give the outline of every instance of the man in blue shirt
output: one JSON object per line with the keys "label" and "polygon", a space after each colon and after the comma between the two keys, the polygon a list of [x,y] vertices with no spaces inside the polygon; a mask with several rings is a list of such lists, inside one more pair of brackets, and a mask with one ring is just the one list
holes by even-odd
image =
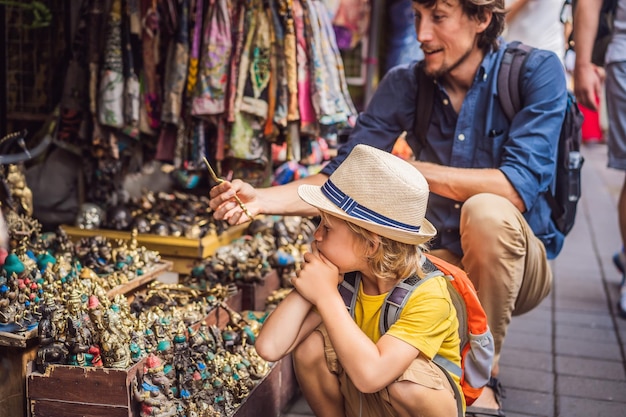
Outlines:
{"label": "man in blue shirt", "polygon": [[[548,259],[555,257],[562,247],[563,237],[550,219],[550,209],[543,195],[553,180],[559,134],[566,106],[566,79],[560,59],[552,52],[538,50],[531,54],[521,75],[522,108],[510,123],[505,115],[497,98],[497,75],[506,45],[499,37],[504,25],[504,0],[413,0],[417,35],[424,55],[424,72],[436,80],[432,112],[424,147],[419,146],[413,131],[416,114],[416,98],[419,93],[413,64],[394,68],[384,77],[365,112],[360,115],[349,140],[321,173],[287,185],[257,190],[238,180],[216,186],[210,191],[215,217],[237,224],[248,220],[234,199],[235,192],[253,214],[316,215],[298,197],[296,189],[302,183],[322,185],[357,143],[364,143],[389,151],[404,130],[415,155],[414,164],[428,181],[431,194],[426,215],[439,231],[431,252],[464,268],[476,287],[494,336],[496,354],[492,374],[494,378],[466,415],[502,415],[497,377],[499,355],[512,315],[525,313],[537,306],[550,291],[552,280]],[[295,369],[301,373],[308,363],[299,362]],[[323,398],[307,398],[310,404]],[[355,172],[356,177],[368,172]],[[295,353],[296,360],[303,357]]]}

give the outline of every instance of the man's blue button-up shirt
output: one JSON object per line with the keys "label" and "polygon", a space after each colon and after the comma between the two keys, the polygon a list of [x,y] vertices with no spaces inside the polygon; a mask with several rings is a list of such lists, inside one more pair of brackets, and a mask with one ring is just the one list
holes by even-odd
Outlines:
{"label": "man's blue button-up shirt", "polygon": [[[503,41],[498,51],[487,53],[457,114],[445,89],[439,85],[435,89],[433,108],[425,147],[419,146],[414,130],[416,100],[418,89],[414,63],[394,68],[383,78],[365,112],[360,115],[348,142],[339,149],[338,155],[321,171],[329,176],[345,158],[356,144],[363,143],[391,152],[397,137],[407,130],[407,141],[416,153],[416,159],[453,167],[478,168],[498,168],[503,172],[519,194],[527,207],[524,216],[537,237],[544,243],[549,258],[555,257],[561,249],[564,237],[550,220],[551,211],[543,194],[553,182],[560,129],[564,116],[567,100],[565,73],[560,60],[552,52],[537,50],[529,55],[521,77],[521,94],[523,107],[510,123],[499,104],[497,93],[497,74],[506,45]],[[437,227],[438,235],[434,242],[434,248],[445,248],[462,256],[459,229],[461,203],[431,193],[426,217]]]}

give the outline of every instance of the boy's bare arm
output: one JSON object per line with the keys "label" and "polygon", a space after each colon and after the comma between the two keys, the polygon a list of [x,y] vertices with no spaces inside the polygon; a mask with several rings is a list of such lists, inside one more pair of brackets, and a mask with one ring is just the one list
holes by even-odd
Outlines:
{"label": "boy's bare arm", "polygon": [[276,361],[288,354],[305,338],[312,333],[321,321],[319,315],[312,310],[312,304],[302,297],[298,292],[294,290],[287,296],[269,316],[265,322],[255,343],[256,350],[261,357],[268,361]]}

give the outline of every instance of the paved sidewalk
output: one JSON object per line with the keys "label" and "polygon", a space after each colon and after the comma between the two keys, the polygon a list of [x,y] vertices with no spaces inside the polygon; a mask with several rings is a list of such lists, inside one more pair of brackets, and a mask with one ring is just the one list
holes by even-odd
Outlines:
{"label": "paved sidewalk", "polygon": [[[575,227],[568,236],[562,252],[553,263],[555,279],[553,292],[538,308],[527,314],[513,319],[502,353],[500,378],[506,390],[504,409],[508,417],[626,417],[626,349],[626,321],[616,315],[618,288],[621,277],[612,264],[611,256],[621,246],[617,224],[617,200],[624,173],[606,168],[606,145],[590,145],[584,147],[583,194]],[[283,413],[283,417],[311,416],[312,412],[301,396]]]}

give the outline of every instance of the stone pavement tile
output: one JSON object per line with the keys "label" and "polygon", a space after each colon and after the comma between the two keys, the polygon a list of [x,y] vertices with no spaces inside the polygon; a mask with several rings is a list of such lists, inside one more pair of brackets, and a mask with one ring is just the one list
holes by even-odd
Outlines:
{"label": "stone pavement tile", "polygon": [[554,389],[554,373],[539,370],[509,366],[502,366],[500,371],[499,378],[507,393],[511,389],[519,389],[544,393],[553,393]]}
{"label": "stone pavement tile", "polygon": [[[626,357],[626,328],[620,328],[619,332],[618,332],[620,340],[621,340],[621,347],[623,355]],[[619,320],[623,321],[623,319],[618,319],[620,318],[616,319]]]}
{"label": "stone pavement tile", "polygon": [[[544,318],[527,317],[526,314],[522,316],[514,317],[508,329],[508,334],[510,335],[518,333],[528,333],[540,335],[548,335],[552,333],[552,325],[551,320]],[[508,342],[508,337],[506,343]]]}
{"label": "stone pavement tile", "polygon": [[519,349],[507,346],[505,341],[501,354],[500,365],[501,367],[508,366],[546,371],[551,372],[553,369],[553,361],[552,354],[545,352],[530,352],[524,349]]}
{"label": "stone pavement tile", "polygon": [[614,329],[613,319],[609,313],[600,314],[581,312],[574,310],[555,310],[555,319],[557,327],[564,323],[567,324],[573,324],[581,327],[596,328]]}
{"label": "stone pavement tile", "polygon": [[584,378],[569,376],[559,376],[557,379],[557,393],[560,397],[569,396],[579,398],[586,398],[599,400],[614,401],[621,402],[626,412],[626,382],[602,379]]}
{"label": "stone pavement tile", "polygon": [[597,274],[597,266],[590,274],[585,271],[579,270],[580,277],[571,279],[568,277],[559,276],[559,281],[554,293],[556,300],[572,300],[585,302],[591,300],[597,303],[601,306],[605,306],[606,294],[600,277],[592,277],[592,274]]}
{"label": "stone pavement tile", "polygon": [[519,413],[523,415],[529,415],[535,417],[554,417],[554,396],[550,393],[545,393],[516,389],[506,389],[506,397],[503,401],[505,414],[508,416],[513,413]]}
{"label": "stone pavement tile", "polygon": [[542,334],[522,332],[515,332],[509,331],[504,343],[519,349],[536,352],[545,352],[552,353],[552,338],[551,334]]}
{"label": "stone pavement tile", "polygon": [[600,359],[622,361],[622,357],[619,345],[606,343],[606,341],[598,340],[580,340],[568,338],[555,338],[555,353],[558,355],[573,356],[587,358],[596,358]]}
{"label": "stone pavement tile", "polygon": [[[557,308],[562,309],[567,309],[571,310],[575,309],[580,312],[595,313],[602,313],[607,311],[606,302],[606,296],[601,296],[595,297],[589,296],[578,300],[570,299],[557,299],[556,304]],[[600,283],[597,285],[601,285]]]}
{"label": "stone pavement tile", "polygon": [[566,375],[584,378],[593,378],[622,381],[626,380],[625,372],[621,361],[609,361],[597,359],[575,357],[569,356],[556,356],[555,361],[555,366],[557,374],[564,376]]}
{"label": "stone pavement tile", "polygon": [[313,414],[308,404],[302,395],[298,392],[294,399],[293,403],[287,406],[286,409],[287,414],[281,414],[282,416],[287,417],[292,417],[309,416],[313,415]]}
{"label": "stone pavement tile", "polygon": [[626,414],[624,404],[620,403],[594,400],[582,398],[561,397],[559,403],[559,416],[568,417],[622,417]]}
{"label": "stone pavement tile", "polygon": [[556,338],[586,340],[600,340],[606,343],[617,344],[617,337],[613,329],[605,328],[601,328],[583,327],[572,324],[559,324],[555,329],[555,334]]}

